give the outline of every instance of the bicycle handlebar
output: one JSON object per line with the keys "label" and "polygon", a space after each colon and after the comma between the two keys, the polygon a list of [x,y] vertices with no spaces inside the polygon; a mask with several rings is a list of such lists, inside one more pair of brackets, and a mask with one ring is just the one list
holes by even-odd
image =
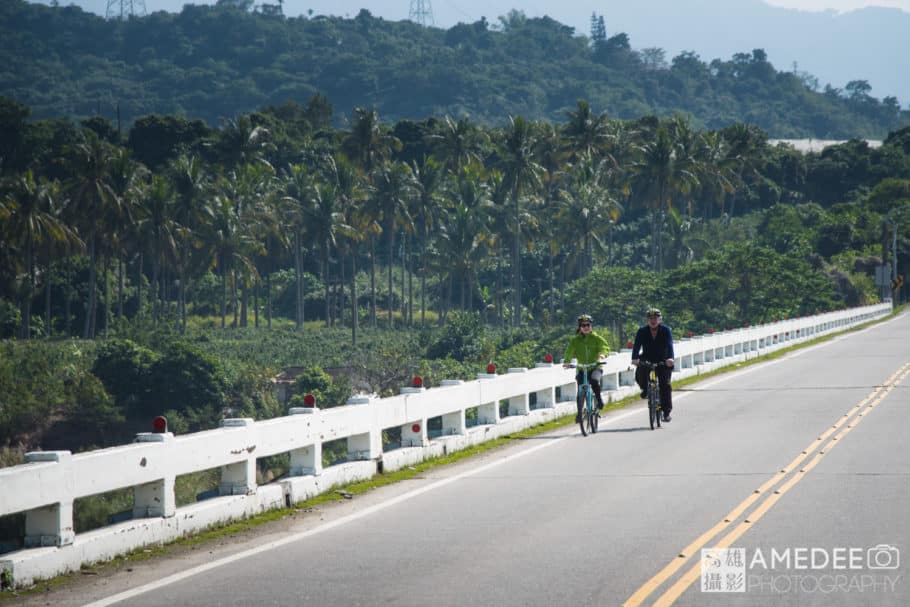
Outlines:
{"label": "bicycle handlebar", "polygon": [[638,364],[644,366],[648,368],[655,369],[661,366],[666,366],[666,361],[654,362],[643,360],[639,360]]}
{"label": "bicycle handlebar", "polygon": [[587,370],[592,369],[605,364],[607,361],[599,361],[592,363],[579,363],[569,364],[569,368],[576,368],[583,369]]}

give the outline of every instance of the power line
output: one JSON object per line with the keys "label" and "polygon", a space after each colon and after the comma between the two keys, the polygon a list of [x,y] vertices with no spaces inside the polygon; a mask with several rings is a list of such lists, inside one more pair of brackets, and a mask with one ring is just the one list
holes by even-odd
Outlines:
{"label": "power line", "polygon": [[423,26],[431,26],[435,25],[432,8],[430,0],[411,0],[410,3],[409,19]]}

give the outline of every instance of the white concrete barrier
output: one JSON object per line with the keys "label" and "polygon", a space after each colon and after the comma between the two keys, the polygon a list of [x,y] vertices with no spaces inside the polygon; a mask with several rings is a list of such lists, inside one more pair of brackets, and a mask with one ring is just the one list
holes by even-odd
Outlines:
{"label": "white concrete barrier", "polygon": [[[142,433],[134,444],[76,454],[67,451],[27,453],[24,465],[0,469],[0,517],[25,512],[24,549],[0,555],[0,570],[6,570],[4,577],[18,587],[80,568],[81,564],[105,560],[145,545],[163,543],[220,523],[295,504],[334,487],[455,451],[575,412],[575,372],[547,362],[532,369],[514,368],[503,374],[481,374],[473,381],[448,380],[433,389],[406,388],[397,396],[385,398],[354,397],[345,406],[331,409],[296,408],[287,416],[268,420],[226,419],[219,429],[185,435]],[[699,374],[883,317],[892,311],[891,302],[692,337],[675,336],[676,379]],[[116,490],[132,488],[134,499],[131,519],[85,533],[73,533],[73,506],[76,499]],[[174,487],[177,476],[217,468],[222,472],[217,497],[177,508]],[[605,399],[613,402],[637,392],[628,349],[609,356],[602,381]],[[289,453],[289,476],[265,485],[256,485],[257,458]],[[344,439],[348,453],[344,461],[324,467],[322,453],[325,442]],[[401,435],[401,445],[383,447],[383,431],[394,429]],[[442,429],[428,432],[430,419]]]}

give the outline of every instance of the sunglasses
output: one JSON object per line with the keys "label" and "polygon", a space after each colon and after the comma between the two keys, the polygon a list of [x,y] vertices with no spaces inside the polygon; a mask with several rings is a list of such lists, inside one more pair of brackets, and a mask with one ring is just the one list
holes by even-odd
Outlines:
{"label": "sunglasses", "polygon": [[592,326],[591,323],[582,323],[581,322],[580,327],[590,327]]}

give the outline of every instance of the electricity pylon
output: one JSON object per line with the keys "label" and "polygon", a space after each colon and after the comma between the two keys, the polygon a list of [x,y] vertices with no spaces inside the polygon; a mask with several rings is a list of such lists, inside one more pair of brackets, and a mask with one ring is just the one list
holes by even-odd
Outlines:
{"label": "electricity pylon", "polygon": [[435,24],[430,0],[411,0],[410,3],[409,19],[423,26],[431,26]]}
{"label": "electricity pylon", "polygon": [[144,0],[107,0],[106,19],[117,18],[124,20],[131,16],[146,16],[146,9]]}

